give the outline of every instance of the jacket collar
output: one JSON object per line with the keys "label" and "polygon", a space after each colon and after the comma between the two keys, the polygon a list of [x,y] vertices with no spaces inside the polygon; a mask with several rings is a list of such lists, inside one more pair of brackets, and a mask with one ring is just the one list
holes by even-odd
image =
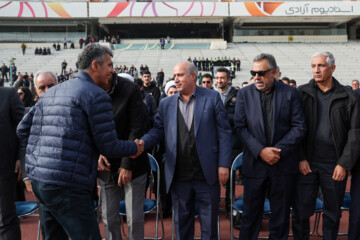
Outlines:
{"label": "jacket collar", "polygon": [[85,80],[94,84],[95,84],[93,80],[87,73],[83,71],[79,71],[76,76],[76,78],[80,79]]}
{"label": "jacket collar", "polygon": [[[346,92],[340,83],[333,77],[332,78],[333,79],[334,97],[332,98],[342,98],[347,96],[347,94]],[[315,98],[316,90],[317,86],[315,80],[313,79],[311,79],[308,84],[305,85],[303,89],[303,91],[314,98]]]}

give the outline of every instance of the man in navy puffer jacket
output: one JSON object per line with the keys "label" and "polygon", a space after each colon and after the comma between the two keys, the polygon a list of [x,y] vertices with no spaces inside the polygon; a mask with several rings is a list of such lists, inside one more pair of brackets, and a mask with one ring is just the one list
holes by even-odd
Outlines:
{"label": "man in navy puffer jacket", "polygon": [[18,136],[27,143],[25,168],[32,183],[33,191],[42,207],[42,218],[46,239],[74,239],[78,240],[101,239],[91,197],[91,191],[96,181],[97,161],[100,153],[108,158],[140,154],[143,148],[137,143],[117,140],[113,118],[111,101],[107,91],[110,87],[113,74],[112,53],[109,48],[96,44],[89,44],[79,55],[78,60],[80,72],[75,78],[53,87],[43,94],[37,103],[22,120],[17,129]]}

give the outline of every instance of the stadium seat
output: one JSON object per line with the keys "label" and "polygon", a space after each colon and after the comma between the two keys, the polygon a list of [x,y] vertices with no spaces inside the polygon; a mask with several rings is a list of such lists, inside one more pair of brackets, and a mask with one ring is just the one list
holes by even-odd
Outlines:
{"label": "stadium seat", "polygon": [[[35,213],[38,209],[38,204],[37,202],[25,201],[16,201],[15,204],[17,216],[20,218],[29,217],[35,217],[39,218],[39,214]],[[37,238],[37,240],[39,240],[40,234],[40,218],[38,221]]]}

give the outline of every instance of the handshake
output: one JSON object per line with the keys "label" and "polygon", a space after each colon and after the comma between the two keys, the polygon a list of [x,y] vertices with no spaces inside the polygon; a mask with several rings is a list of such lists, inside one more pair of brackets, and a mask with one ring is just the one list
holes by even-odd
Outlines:
{"label": "handshake", "polygon": [[136,143],[137,147],[137,153],[135,155],[131,156],[131,158],[135,158],[139,156],[144,150],[144,142],[143,140],[135,139],[134,142]]}

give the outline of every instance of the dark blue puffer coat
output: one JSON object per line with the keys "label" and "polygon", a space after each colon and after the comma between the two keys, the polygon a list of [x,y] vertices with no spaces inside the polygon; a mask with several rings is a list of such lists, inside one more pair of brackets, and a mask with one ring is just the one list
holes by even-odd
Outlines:
{"label": "dark blue puffer coat", "polygon": [[75,78],[53,87],[43,94],[37,103],[22,120],[17,129],[17,133],[21,140],[27,142],[25,169],[28,173],[29,178],[41,182],[65,186],[85,188],[91,190],[95,183],[96,179],[97,161],[100,153],[107,157],[121,157],[135,154],[137,150],[136,144],[132,142],[121,141],[117,139],[113,118],[111,100],[108,94],[96,85],[86,72],[80,72]]}

